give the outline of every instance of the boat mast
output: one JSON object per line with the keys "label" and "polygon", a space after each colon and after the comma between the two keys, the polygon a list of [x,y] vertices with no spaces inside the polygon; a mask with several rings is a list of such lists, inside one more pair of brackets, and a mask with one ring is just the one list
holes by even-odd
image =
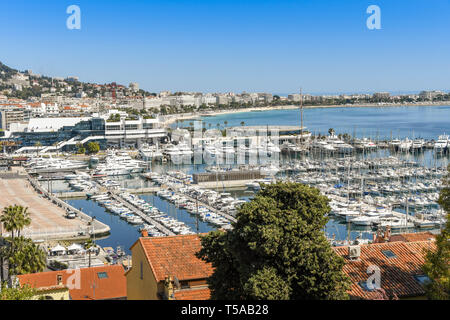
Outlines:
{"label": "boat mast", "polygon": [[302,88],[300,88],[300,105],[301,117],[301,121],[300,136],[301,142],[303,139],[303,101]]}

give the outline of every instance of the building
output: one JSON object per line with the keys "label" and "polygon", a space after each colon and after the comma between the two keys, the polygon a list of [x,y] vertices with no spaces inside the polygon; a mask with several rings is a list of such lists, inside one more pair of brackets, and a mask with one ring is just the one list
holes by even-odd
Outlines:
{"label": "building", "polygon": [[373,96],[374,99],[378,99],[382,100],[385,99],[389,99],[390,97],[390,93],[388,92],[377,92],[379,93],[374,93]]}
{"label": "building", "polygon": [[[334,248],[335,252],[346,260],[343,270],[349,277],[351,281],[351,287],[349,294],[351,299],[367,299],[371,300],[384,299],[425,299],[425,291],[423,285],[428,279],[421,269],[424,262],[425,250],[435,249],[434,239],[433,235],[426,233],[417,235],[408,235],[392,236],[389,241],[371,244],[356,246],[346,246]],[[371,275],[375,274],[379,269],[380,289],[370,288],[368,285],[368,281]],[[418,241],[412,241],[417,239],[421,239]]]}
{"label": "building", "polygon": [[0,109],[0,128],[4,130],[10,130],[10,127],[12,123],[19,123],[24,121],[24,112],[23,108],[3,108],[5,109]]}
{"label": "building", "polygon": [[210,296],[210,292],[208,288],[206,279],[212,274],[213,270],[211,265],[197,258],[195,255],[201,248],[200,238],[196,235],[184,235],[164,237],[150,237],[144,232],[143,237],[139,238],[131,248],[132,254],[132,268],[126,272],[127,284],[127,296],[128,300],[173,300],[177,299],[181,300],[185,299],[194,300],[207,300]]}
{"label": "building", "polygon": [[129,85],[129,89],[134,92],[140,91],[139,90],[139,84],[137,83],[130,83]]}
{"label": "building", "polygon": [[440,96],[444,96],[445,94],[444,92],[440,91],[423,91],[419,93],[419,97],[424,100],[432,100]]}
{"label": "building", "polygon": [[123,267],[120,265],[103,266],[70,270],[55,271],[21,275],[17,276],[20,286],[27,285],[38,290],[35,299],[56,300],[126,300],[126,280]]}
{"label": "building", "polygon": [[[84,144],[93,141],[99,142],[101,148],[105,149],[109,146],[139,146],[144,143],[153,144],[167,138],[167,133],[158,117],[154,118],[148,117],[140,117],[133,119],[119,113],[111,109],[108,113],[102,116],[84,117],[33,118],[27,123],[15,123],[10,126],[10,131],[6,133],[4,139],[19,142],[23,147],[17,150],[17,153],[35,152],[34,146],[36,141],[40,141],[41,145],[48,147],[41,152],[54,151],[67,151],[74,150],[79,143]],[[111,117],[117,113],[120,117]]]}

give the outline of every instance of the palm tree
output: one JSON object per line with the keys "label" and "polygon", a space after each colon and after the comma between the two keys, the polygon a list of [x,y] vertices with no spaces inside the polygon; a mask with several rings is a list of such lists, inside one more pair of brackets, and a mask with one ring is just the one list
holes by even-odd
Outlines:
{"label": "palm tree", "polygon": [[28,208],[23,207],[21,206],[15,205],[13,206],[8,206],[3,209],[3,214],[0,218],[0,222],[2,222],[4,227],[6,231],[11,232],[11,237],[14,241],[15,231],[17,231],[17,236],[20,236],[20,231],[26,226],[31,225],[31,219],[28,212]]}
{"label": "palm tree", "polygon": [[43,271],[46,265],[46,256],[45,252],[32,242],[32,240],[27,238],[21,237],[17,237],[14,241],[15,246],[15,250],[11,254],[9,258],[9,266],[11,271],[10,274],[18,275],[22,274],[35,273]]}
{"label": "palm tree", "polygon": [[11,233],[11,237],[13,241],[14,239],[15,231],[19,229],[20,223],[20,217],[16,214],[17,210],[17,206],[8,206],[3,209],[3,213],[1,217],[0,218],[0,222],[2,223],[5,230]]}
{"label": "palm tree", "polygon": [[225,120],[224,123],[225,127],[227,127],[228,121]]}
{"label": "palm tree", "polygon": [[245,124],[245,122],[243,121],[239,124],[243,127]]}
{"label": "palm tree", "polygon": [[18,237],[20,237],[20,233],[23,228],[30,225],[31,224],[31,220],[29,212],[27,207],[17,206],[16,208],[19,219],[19,230],[18,228],[17,233]]}
{"label": "palm tree", "polygon": [[88,252],[89,258],[89,269],[91,266],[91,251],[90,249],[95,246],[95,244],[90,237],[86,242],[85,247],[85,248]]}
{"label": "palm tree", "polygon": [[41,145],[43,144],[39,141],[38,141],[33,145],[38,148],[36,150],[37,154],[36,155],[40,154],[39,153],[39,147],[43,146]]}

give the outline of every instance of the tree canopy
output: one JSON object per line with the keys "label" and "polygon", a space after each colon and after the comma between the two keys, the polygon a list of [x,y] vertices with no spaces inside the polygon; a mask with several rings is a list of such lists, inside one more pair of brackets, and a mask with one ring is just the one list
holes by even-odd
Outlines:
{"label": "tree canopy", "polygon": [[330,210],[327,197],[321,195],[317,189],[299,183],[278,183],[271,185],[262,185],[261,191],[252,200],[241,207],[236,216],[237,220],[232,231],[215,231],[201,238],[202,248],[197,256],[207,262],[211,262],[215,271],[208,280],[212,299],[237,300],[253,300],[262,299],[266,300],[311,299],[346,299],[350,281],[342,271],[345,261],[334,252],[323,231],[328,220],[327,214]]}
{"label": "tree canopy", "polygon": [[439,203],[443,209],[447,212],[447,219],[446,226],[436,238],[436,250],[431,250],[427,252],[424,267],[423,265],[423,270],[430,280],[425,286],[428,298],[434,300],[450,300],[450,272],[449,268],[450,254],[450,221],[449,217],[450,209],[450,189],[449,185],[450,173],[450,165],[449,167],[449,173],[444,180],[445,187],[440,194]]}

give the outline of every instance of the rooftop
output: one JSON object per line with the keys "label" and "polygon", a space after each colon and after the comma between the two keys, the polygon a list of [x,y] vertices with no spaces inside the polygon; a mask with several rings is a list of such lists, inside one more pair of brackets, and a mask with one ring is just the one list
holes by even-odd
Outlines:
{"label": "rooftop", "polygon": [[197,258],[195,255],[201,248],[200,238],[196,235],[184,235],[182,236],[158,237],[140,238],[139,241],[143,248],[157,281],[163,281],[169,276],[175,276],[180,280],[203,279],[209,277],[213,272],[212,265]]}
{"label": "rooftop", "polygon": [[[79,286],[74,278],[74,270],[67,270],[46,272],[22,275],[18,276],[21,285],[27,284],[39,290],[52,287],[60,287],[62,284],[69,288],[69,292],[72,300],[99,300],[125,298],[127,294],[126,287],[126,280],[123,267],[119,265],[112,265],[110,266],[103,266],[78,269],[80,271]],[[61,276],[61,282],[58,284],[58,276]]]}
{"label": "rooftop", "polygon": [[185,290],[181,290],[174,292],[175,300],[209,300],[210,298],[210,289],[206,287],[207,288],[198,288]]}
{"label": "rooftop", "polygon": [[348,246],[334,248],[335,252],[346,259],[346,263],[343,270],[350,278],[352,283],[350,293],[351,298],[360,299],[376,299],[380,296],[378,292],[365,288],[365,284],[373,272],[368,272],[370,266],[378,267],[380,271],[381,288],[386,291],[390,291],[398,297],[417,297],[425,295],[424,289],[417,277],[423,275],[421,268],[424,263],[425,251],[431,249],[435,248],[434,241],[421,241],[407,242],[401,241],[361,245],[361,254],[358,259],[352,260],[348,258]]}

